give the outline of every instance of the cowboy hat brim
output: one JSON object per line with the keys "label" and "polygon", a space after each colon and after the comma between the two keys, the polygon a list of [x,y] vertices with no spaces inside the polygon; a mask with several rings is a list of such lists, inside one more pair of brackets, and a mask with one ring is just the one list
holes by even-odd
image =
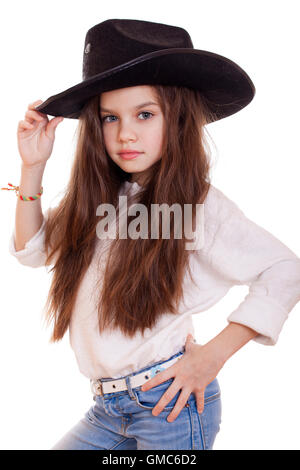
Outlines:
{"label": "cowboy hat brim", "polygon": [[216,117],[210,122],[222,119],[239,111],[250,103],[255,94],[255,86],[245,71],[234,62],[227,58],[211,52],[196,49],[178,48],[170,48],[149,53],[89,78],[62,92],[50,97],[35,109],[42,113],[54,116],[61,116],[74,119],[78,119],[85,104],[92,97],[103,92],[126,87],[140,85],[176,85],[199,90],[205,97],[210,109]]}

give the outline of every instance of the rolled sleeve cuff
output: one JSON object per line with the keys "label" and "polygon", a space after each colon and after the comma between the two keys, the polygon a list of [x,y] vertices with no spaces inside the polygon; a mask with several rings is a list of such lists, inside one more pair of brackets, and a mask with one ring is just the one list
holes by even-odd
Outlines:
{"label": "rolled sleeve cuff", "polygon": [[263,296],[248,294],[242,303],[238,307],[238,308],[231,313],[227,319],[228,322],[235,322],[246,326],[257,332],[259,334],[252,340],[265,345],[272,345],[276,344],[279,335],[285,321],[286,321],[288,314],[281,306],[272,300]]}
{"label": "rolled sleeve cuff", "polygon": [[26,242],[25,247],[21,250],[16,251],[15,244],[15,227],[9,241],[9,250],[10,254],[14,256],[21,264],[32,267],[40,267],[44,265],[46,260],[46,255],[44,251],[44,232],[45,218],[39,230],[31,239]]}

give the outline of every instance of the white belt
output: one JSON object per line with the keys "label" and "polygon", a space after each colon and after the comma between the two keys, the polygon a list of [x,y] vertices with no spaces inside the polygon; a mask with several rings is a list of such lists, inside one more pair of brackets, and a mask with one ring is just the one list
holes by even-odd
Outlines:
{"label": "white belt", "polygon": [[[125,378],[120,378],[118,379],[113,379],[105,382],[101,382],[101,379],[95,380],[90,379],[91,390],[94,395],[98,395],[102,396],[107,393],[113,393],[125,390],[127,390],[127,386]],[[168,361],[158,365],[150,367],[144,371],[136,375],[130,377],[130,383],[132,388],[134,388],[142,385],[153,377],[161,371],[166,369],[171,366],[177,361],[182,358],[183,354],[182,354]]]}

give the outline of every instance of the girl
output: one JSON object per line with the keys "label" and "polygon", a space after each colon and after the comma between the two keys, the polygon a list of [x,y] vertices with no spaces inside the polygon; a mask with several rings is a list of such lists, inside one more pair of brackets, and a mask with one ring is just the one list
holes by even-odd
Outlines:
{"label": "girl", "polygon": [[[291,250],[267,231],[246,217],[236,204],[209,182],[210,160],[205,138],[205,125],[240,111],[253,99],[255,88],[249,77],[238,65],[222,56],[195,49],[187,32],[179,27],[143,21],[114,19],[102,22],[87,32],[84,49],[82,82],[42,103],[38,101],[30,104],[18,128],[18,142],[22,163],[20,187],[14,187],[18,195],[15,230],[10,241],[10,251],[22,264],[33,267],[52,266],[53,277],[47,301],[46,319],[53,322],[52,341],[60,341],[68,329],[80,371],[90,380],[94,403],[75,427],[68,432],[54,445],[53,449],[202,449],[211,450],[221,422],[220,390],[217,375],[228,359],[251,339],[266,345],[275,344],[286,317],[300,299],[300,260]],[[57,124],[65,117],[79,119],[77,148],[67,189],[59,205],[41,213],[42,176],[52,151]],[[193,342],[193,314],[206,310],[223,298],[233,285],[249,285],[249,293],[240,305],[230,314],[226,328],[203,346]],[[151,231],[160,225],[153,208],[165,203],[161,222],[167,222],[166,214],[173,204],[183,209],[185,204],[192,204],[191,217],[171,218],[170,237]],[[184,220],[192,230],[194,237],[172,235]],[[122,220],[127,216],[125,225],[109,223]],[[199,208],[204,210],[198,223]],[[49,122],[47,114],[56,116]],[[139,211],[144,217],[134,218]]]}

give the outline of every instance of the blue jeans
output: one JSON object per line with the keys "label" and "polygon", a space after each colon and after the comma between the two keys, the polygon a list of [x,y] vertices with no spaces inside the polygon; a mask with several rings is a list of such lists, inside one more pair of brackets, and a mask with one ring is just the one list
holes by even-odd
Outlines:
{"label": "blue jeans", "polygon": [[[179,391],[158,416],[152,416],[152,410],[162,396],[172,383],[174,378],[169,379],[145,392],[141,391],[141,386],[132,389],[130,382],[130,377],[149,369],[149,366],[121,378],[126,378],[127,390],[94,396],[95,403],[78,423],[57,442],[51,450],[170,450],[185,449],[211,450],[221,421],[221,412],[220,389],[216,377],[205,389],[204,411],[200,414],[197,412],[196,399],[192,392],[189,397],[186,404],[173,422],[169,423],[166,419],[171,412],[181,392]],[[150,366],[154,367],[183,354],[182,350],[163,361],[160,361]],[[103,382],[110,379],[100,379]]]}

